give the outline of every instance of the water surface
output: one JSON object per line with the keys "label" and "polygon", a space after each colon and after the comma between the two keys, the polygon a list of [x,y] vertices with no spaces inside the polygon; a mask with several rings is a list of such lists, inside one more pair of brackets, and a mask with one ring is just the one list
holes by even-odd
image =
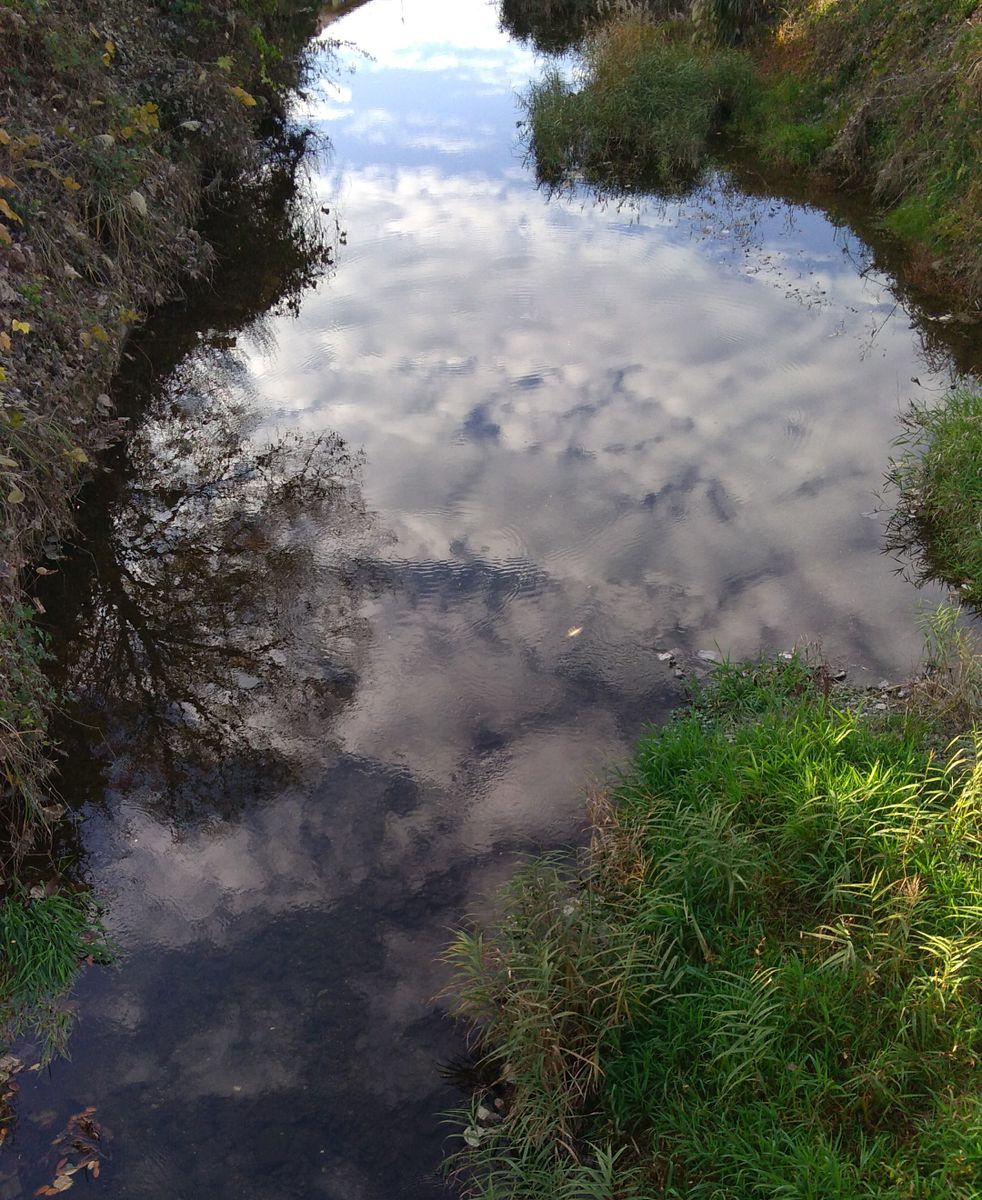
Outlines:
{"label": "water surface", "polygon": [[67,672],[84,693],[86,732],[65,783],[86,806],[87,869],[123,951],[118,971],[90,971],[81,986],[73,1058],[26,1087],[7,1196],[27,1195],[45,1179],[36,1157],[72,1111],[96,1105],[109,1154],[99,1186],[118,1200],[439,1197],[440,1111],[458,1101],[435,1068],[463,1044],[446,1019],[440,948],[522,855],[579,838],[585,789],[622,761],[639,730],[678,702],[683,687],[658,654],[672,648],[687,669],[715,646],[736,656],[816,641],[860,683],[903,674],[919,652],[915,612],[939,593],[914,590],[881,552],[880,486],[903,405],[944,391],[952,364],[911,319],[870,249],[815,208],[742,192],[718,177],[684,200],[618,203],[539,191],[522,154],[516,93],[542,66],[529,47],[508,39],[485,0],[370,0],[325,27],[346,42],[343,73],[310,101],[309,117],[331,142],[312,183],[317,204],[338,219],[336,266],[298,304],[259,321],[202,322],[196,338],[176,337],[180,316],[164,315],[142,347],[167,367],[135,374],[140,430],[88,544],[92,587],[78,597]]}

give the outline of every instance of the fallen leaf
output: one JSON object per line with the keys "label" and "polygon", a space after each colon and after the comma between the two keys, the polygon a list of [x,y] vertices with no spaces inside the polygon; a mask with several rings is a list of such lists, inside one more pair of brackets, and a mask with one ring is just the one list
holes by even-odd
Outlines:
{"label": "fallen leaf", "polygon": [[256,106],[257,102],[253,96],[242,88],[237,86],[234,86],[229,89],[231,94],[237,98],[244,106],[249,107]]}
{"label": "fallen leaf", "polygon": [[4,331],[0,331],[0,350],[7,352],[11,351],[12,343],[9,335]]}
{"label": "fallen leaf", "polygon": [[193,132],[198,131],[201,127],[201,122],[197,120],[186,120],[179,125],[179,128]]}
{"label": "fallen leaf", "polygon": [[8,132],[4,129],[0,127],[0,145],[10,145],[11,141],[11,138]]}
{"label": "fallen leaf", "polygon": [[90,461],[86,452],[81,447],[73,447],[72,449],[64,451],[65,455],[73,461],[82,464],[88,463]]}
{"label": "fallen leaf", "polygon": [[578,636],[583,632],[583,627],[573,627],[568,629],[566,634],[567,638],[573,638]]}
{"label": "fallen leaf", "polygon": [[10,233],[6,226],[0,223],[0,243],[7,245],[12,245],[12,238]]}
{"label": "fallen leaf", "polygon": [[4,382],[6,378],[6,369],[0,366],[0,382]]}
{"label": "fallen leaf", "polygon": [[233,63],[232,57],[228,55],[218,57],[216,65],[223,71],[227,72],[231,70]]}
{"label": "fallen leaf", "polygon": [[42,576],[50,576],[56,574],[57,572],[53,570],[40,566],[35,568],[37,575]]}
{"label": "fallen leaf", "polygon": [[115,144],[115,139],[111,134],[105,133],[96,136],[93,141],[103,149],[111,149]]}
{"label": "fallen leaf", "polygon": [[63,177],[62,181],[63,185],[70,191],[76,191],[80,190],[82,185],[70,175]]}
{"label": "fallen leaf", "polygon": [[29,322],[23,321],[16,319],[11,319],[11,327],[14,332],[18,332],[29,335],[31,327]]}
{"label": "fallen leaf", "polygon": [[63,1192],[69,1189],[73,1186],[73,1179],[64,1175],[58,1175],[52,1182],[51,1186],[54,1193],[58,1193]]}
{"label": "fallen leaf", "polygon": [[90,330],[91,338],[103,343],[108,343],[109,339],[108,333],[101,324],[94,324]]}
{"label": "fallen leaf", "polygon": [[18,186],[15,181],[8,176],[0,174],[0,187],[9,190],[17,190]]}
{"label": "fallen leaf", "polygon": [[19,467],[19,463],[10,457],[6,456],[0,456],[0,466],[15,469]]}
{"label": "fallen leaf", "polygon": [[0,212],[8,219],[18,223],[23,223],[22,219],[10,206],[6,200],[0,197]]}
{"label": "fallen leaf", "polygon": [[25,494],[19,487],[14,486],[7,495],[6,499],[9,504],[16,505],[22,503],[25,498]]}

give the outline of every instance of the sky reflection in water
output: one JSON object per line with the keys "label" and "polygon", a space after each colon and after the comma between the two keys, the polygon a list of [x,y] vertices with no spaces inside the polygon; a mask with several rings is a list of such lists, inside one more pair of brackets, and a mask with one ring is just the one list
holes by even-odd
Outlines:
{"label": "sky reflection in water", "polygon": [[293,524],[306,557],[290,603],[275,608],[296,680],[309,681],[329,663],[347,682],[330,697],[278,687],[253,716],[291,767],[250,798],[216,796],[206,821],[177,820],[157,778],[118,747],[107,806],[87,823],[93,882],[109,897],[110,921],[125,951],[121,972],[89,972],[73,1056],[26,1098],[24,1132],[92,1102],[110,1131],[112,1196],[125,1200],[438,1197],[439,1110],[455,1101],[435,1076],[434,1061],[458,1048],[433,998],[445,981],[436,957],[451,925],[476,910],[519,853],[577,837],[585,786],[622,758],[644,721],[660,718],[679,693],[657,650],[721,648],[738,656],[816,638],[860,680],[903,672],[917,655],[916,608],[927,598],[896,577],[883,555],[876,496],[905,399],[944,388],[944,364],[927,365],[918,337],[856,241],[816,212],[707,189],[686,201],[619,210],[582,195],[549,199],[523,166],[515,92],[539,69],[531,51],[499,33],[495,8],[481,0],[373,0],[328,29],[371,53],[312,103],[312,115],[334,144],[316,187],[348,233],[336,274],[252,343],[241,341],[254,440],[334,432],[365,455],[346,520]]}

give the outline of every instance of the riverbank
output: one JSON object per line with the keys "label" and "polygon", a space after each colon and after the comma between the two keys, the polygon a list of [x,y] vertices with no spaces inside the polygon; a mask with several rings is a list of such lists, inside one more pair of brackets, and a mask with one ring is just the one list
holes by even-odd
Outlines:
{"label": "riverbank", "polygon": [[449,954],[457,974],[460,1012],[480,1030],[487,1085],[461,1120],[463,1148],[452,1162],[466,1194],[480,1197],[595,1196],[764,1197],[975,1197],[982,1116],[977,1090],[982,982],[978,929],[982,882],[977,853],[981,814],[976,733],[948,739],[977,695],[978,660],[943,615],[933,622],[929,669],[893,699],[862,697],[801,656],[754,664],[723,664],[671,722],[645,735],[623,777],[591,805],[592,840],[583,856],[534,861],[504,890],[496,927],[459,935]]}
{"label": "riverbank", "polygon": [[923,287],[960,297],[960,320],[977,317],[982,301],[982,205],[979,200],[982,183],[982,14],[975,0],[847,1],[833,5],[805,0],[778,8],[762,2],[696,3],[686,16],[677,16],[678,5],[622,5],[585,36],[583,77],[573,86],[559,71],[548,73],[529,95],[529,139],[541,176],[554,184],[576,172],[602,187],[674,187],[692,180],[716,151],[721,135],[757,155],[763,163],[810,174],[814,186],[870,190],[880,208],[883,227],[907,245]]}
{"label": "riverbank", "polygon": [[[55,830],[65,814],[50,785],[55,749],[47,741],[47,715],[56,699],[44,676],[45,642],[37,627],[39,580],[60,570],[59,543],[71,525],[77,492],[98,468],[99,453],[126,433],[126,420],[116,413],[108,392],[130,332],[151,309],[178,295],[184,283],[208,278],[214,252],[198,231],[201,214],[231,190],[252,192],[258,205],[281,171],[295,169],[303,143],[284,129],[286,97],[309,68],[318,13],[293,0],[220,0],[191,6],[102,0],[83,6],[73,0],[8,0],[0,5],[0,41],[7,74],[0,96],[0,418],[4,550],[0,573],[0,748],[3,764],[0,846],[0,916],[4,928],[18,930],[18,956],[9,955],[0,974],[0,1044],[13,1031],[26,1032],[25,1013],[34,1013],[50,1033],[45,998],[69,985],[66,968],[91,956],[99,925],[90,895],[71,882],[72,866],[54,852]],[[57,967],[46,974],[36,918],[61,901]]]}

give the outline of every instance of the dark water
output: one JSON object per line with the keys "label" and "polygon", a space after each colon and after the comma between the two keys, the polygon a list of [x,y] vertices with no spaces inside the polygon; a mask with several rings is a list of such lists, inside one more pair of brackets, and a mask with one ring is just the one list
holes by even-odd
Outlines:
{"label": "dark water", "polygon": [[59,604],[72,624],[66,674],[83,695],[64,789],[85,808],[86,868],[122,949],[119,970],[89,970],[80,988],[72,1058],[26,1085],[0,1197],[27,1196],[44,1181],[43,1149],[73,1111],[96,1105],[108,1159],[94,1188],[119,1200],[438,1197],[439,1111],[458,1102],[435,1068],[462,1047],[437,996],[447,981],[437,958],[452,926],[478,911],[518,856],[579,837],[584,788],[622,760],[643,724],[663,717],[682,690],[658,652],[677,648],[687,665],[717,645],[736,656],[816,640],[860,682],[903,673],[918,656],[917,610],[941,593],[913,589],[882,554],[878,492],[905,401],[940,394],[953,369],[930,324],[917,326],[870,249],[816,209],[715,182],[683,201],[625,206],[537,191],[518,144],[516,91],[541,67],[529,48],[507,38],[485,0],[370,0],[327,28],[373,55],[346,48],[340,86],[326,87],[309,114],[333,144],[312,181],[317,204],[340,216],[331,267],[314,289],[300,248],[274,222],[248,225],[234,270],[200,308],[162,315],[140,344],[115,402],[142,419],[117,477],[105,483]]}

